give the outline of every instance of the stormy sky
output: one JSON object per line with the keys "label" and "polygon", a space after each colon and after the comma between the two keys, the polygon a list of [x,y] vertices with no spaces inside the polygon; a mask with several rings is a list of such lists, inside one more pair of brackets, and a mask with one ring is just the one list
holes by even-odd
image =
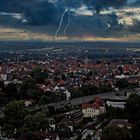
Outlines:
{"label": "stormy sky", "polygon": [[[69,9],[74,12],[76,10],[84,5],[88,9],[99,14],[101,10],[106,9],[110,7],[119,8],[124,6],[131,2],[134,3],[137,1],[133,0],[92,0],[0,0],[0,12],[13,12],[20,13],[24,14],[24,15],[27,20],[29,24],[40,24],[57,23],[60,17],[59,17],[60,15],[66,8]],[[140,1],[138,0],[137,0],[138,2]]]}
{"label": "stormy sky", "polygon": [[[140,0],[0,0],[0,26],[6,26],[10,27],[14,25],[14,28],[19,28],[19,26],[25,26],[22,28],[26,28],[26,25],[29,26],[28,30],[32,30],[31,28],[33,27],[33,29],[42,32],[50,33],[50,35],[55,35],[55,32],[59,26],[59,23],[62,15],[65,10],[70,11],[65,13],[62,27],[60,28],[63,29],[57,33],[60,35],[64,35],[64,31],[67,26],[68,21],[68,17],[70,14],[70,19],[69,26],[66,32],[68,36],[80,36],[84,35],[105,36],[119,36],[123,37],[129,34],[140,33]],[[46,27],[44,30],[44,26]],[[43,27],[43,29],[40,28]]]}

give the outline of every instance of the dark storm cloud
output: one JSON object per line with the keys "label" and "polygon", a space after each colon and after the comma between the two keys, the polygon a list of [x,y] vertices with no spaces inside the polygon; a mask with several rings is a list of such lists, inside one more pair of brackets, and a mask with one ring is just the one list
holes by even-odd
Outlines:
{"label": "dark storm cloud", "polygon": [[58,13],[61,12],[61,8],[56,5],[53,3],[46,1],[37,2],[39,1],[35,2],[31,5],[26,5],[28,6],[23,7],[25,18],[26,16],[27,21],[31,24],[41,24],[56,23],[58,19],[59,16]]}
{"label": "dark storm cloud", "polygon": [[130,6],[136,7],[140,6],[140,0],[137,0],[133,1],[129,0],[130,4]]}
{"label": "dark storm cloud", "polygon": [[127,0],[84,0],[84,2],[90,9],[95,10],[98,14],[100,11],[101,10],[105,8],[112,7],[117,8],[121,7],[127,3]]}
{"label": "dark storm cloud", "polygon": [[60,16],[64,10],[64,9],[68,8],[69,9],[75,9],[80,8],[83,4],[87,6],[90,10],[97,11],[95,12],[99,13],[99,11],[105,8],[112,7],[113,7],[117,8],[123,6],[125,3],[126,5],[127,0],[0,0],[0,11],[11,12],[16,12],[23,13],[28,22],[28,24],[43,24],[54,23],[54,24],[58,22],[60,18]]}
{"label": "dark storm cloud", "polygon": [[57,3],[58,4],[60,5],[58,6],[62,6],[68,8],[78,8],[83,4],[83,0],[58,0]]}
{"label": "dark storm cloud", "polygon": [[62,7],[58,7],[53,1],[45,0],[0,0],[0,11],[7,12],[15,12],[22,13],[28,22],[28,24],[36,24],[38,25],[52,23],[56,23],[59,17],[59,15],[58,15],[63,9]]}
{"label": "dark storm cloud", "polygon": [[97,10],[97,11],[102,9],[105,8],[111,7],[118,8],[126,4],[128,0],[58,0],[60,3],[66,7],[71,8],[78,8],[82,6],[80,5],[84,5],[83,4],[87,6],[90,10]]}
{"label": "dark storm cloud", "polygon": [[131,28],[127,29],[133,33],[140,33],[140,21],[136,19],[133,19],[133,26],[131,26],[129,27]]}

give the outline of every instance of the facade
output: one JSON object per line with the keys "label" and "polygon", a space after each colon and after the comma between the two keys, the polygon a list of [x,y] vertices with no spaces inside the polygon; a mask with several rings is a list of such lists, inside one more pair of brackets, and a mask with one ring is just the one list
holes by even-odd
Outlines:
{"label": "facade", "polygon": [[85,107],[85,104],[82,108],[83,117],[87,118],[88,117],[94,117],[99,115],[105,112],[105,108],[106,107],[102,106],[98,108],[94,107],[95,106],[86,105]]}
{"label": "facade", "polygon": [[105,106],[103,100],[100,98],[98,97],[94,100],[96,101],[92,104],[86,103],[88,104],[82,104],[82,109],[83,117],[87,118],[90,117],[95,117],[103,113],[105,113]]}

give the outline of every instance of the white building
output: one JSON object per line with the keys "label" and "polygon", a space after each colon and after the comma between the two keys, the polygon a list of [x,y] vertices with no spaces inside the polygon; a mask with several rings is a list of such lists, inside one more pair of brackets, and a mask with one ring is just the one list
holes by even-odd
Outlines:
{"label": "white building", "polygon": [[106,107],[102,106],[98,108],[95,108],[97,107],[86,105],[88,106],[83,106],[82,109],[83,117],[87,118],[88,117],[94,117],[99,115],[105,112],[105,108]]}
{"label": "white building", "polygon": [[28,107],[32,105],[32,102],[30,101],[25,101],[25,107]]}
{"label": "white building", "polygon": [[103,113],[105,113],[105,109],[104,102],[98,97],[94,100],[96,101],[92,104],[82,104],[82,109],[83,117],[87,118],[88,117],[94,117],[99,115]]}
{"label": "white building", "polygon": [[71,96],[71,93],[67,90],[65,90],[64,93],[66,96],[66,100],[70,100]]}
{"label": "white building", "polygon": [[0,77],[2,81],[6,81],[7,79],[7,74],[1,74]]}
{"label": "white building", "polygon": [[107,103],[106,101],[107,106],[113,107],[116,108],[122,108],[122,110],[125,106],[127,99],[127,97],[113,97],[115,98],[111,98],[107,99]]}
{"label": "white building", "polygon": [[121,75],[116,75],[115,78],[118,79],[122,79],[127,78],[127,76],[123,74]]}

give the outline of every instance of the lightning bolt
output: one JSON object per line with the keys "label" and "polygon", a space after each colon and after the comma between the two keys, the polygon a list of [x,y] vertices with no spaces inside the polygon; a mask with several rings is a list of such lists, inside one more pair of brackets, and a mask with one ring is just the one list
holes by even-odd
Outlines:
{"label": "lightning bolt", "polygon": [[63,21],[64,16],[65,14],[68,10],[66,8],[65,10],[62,14],[59,24],[58,28],[55,33],[55,40],[59,39],[58,38],[58,32],[60,31]]}
{"label": "lightning bolt", "polygon": [[64,30],[64,36],[66,36],[66,31],[68,28],[70,24],[71,19],[70,14],[70,9],[68,12],[68,21],[66,26]]}

